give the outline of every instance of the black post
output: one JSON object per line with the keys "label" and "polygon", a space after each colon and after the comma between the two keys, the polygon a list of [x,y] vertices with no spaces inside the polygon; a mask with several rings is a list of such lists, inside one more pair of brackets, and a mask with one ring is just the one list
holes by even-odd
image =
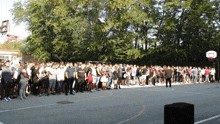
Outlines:
{"label": "black post", "polygon": [[180,102],[181,103],[177,103],[169,104],[164,106],[164,124],[194,124],[194,105],[192,104]]}
{"label": "black post", "polygon": [[218,84],[219,82],[219,60],[218,62]]}

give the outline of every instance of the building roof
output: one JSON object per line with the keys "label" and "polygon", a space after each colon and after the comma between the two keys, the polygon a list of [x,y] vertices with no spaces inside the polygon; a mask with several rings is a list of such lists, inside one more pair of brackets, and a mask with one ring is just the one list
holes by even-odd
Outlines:
{"label": "building roof", "polygon": [[18,54],[22,51],[18,50],[12,50],[0,49],[0,55],[7,55],[5,54],[9,55],[14,54]]}
{"label": "building roof", "polygon": [[22,52],[19,50],[10,50],[4,49],[0,49],[0,52],[4,51],[5,52]]}

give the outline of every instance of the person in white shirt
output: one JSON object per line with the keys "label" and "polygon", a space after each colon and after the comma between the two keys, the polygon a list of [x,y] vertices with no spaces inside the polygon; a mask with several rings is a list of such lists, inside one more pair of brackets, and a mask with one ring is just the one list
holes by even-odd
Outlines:
{"label": "person in white shirt", "polygon": [[146,85],[150,84],[149,83],[150,74],[150,70],[149,66],[147,66],[146,77]]}
{"label": "person in white shirt", "polygon": [[215,68],[212,68],[211,71],[211,81],[214,81],[215,79],[215,72],[216,74]]}
{"label": "person in white shirt", "polygon": [[133,67],[132,65],[131,72],[131,76],[132,82],[130,83],[135,84],[136,77],[136,73],[137,69],[135,64]]}
{"label": "person in white shirt", "polygon": [[201,67],[198,67],[198,74],[199,84],[202,80]]}
{"label": "person in white shirt", "polygon": [[2,67],[3,67],[1,63],[0,65],[0,83],[1,95],[1,99],[3,99],[3,89],[4,91],[3,86],[3,85],[1,81],[2,81]]}
{"label": "person in white shirt", "polygon": [[126,78],[126,85],[129,86],[129,83],[131,71],[129,67],[127,67],[125,75],[126,75],[125,80]]}
{"label": "person in white shirt", "polygon": [[145,64],[142,68],[142,86],[145,86],[146,84],[146,75],[147,69]]}
{"label": "person in white shirt", "polygon": [[50,73],[49,78],[49,84],[47,97],[48,95],[49,97],[50,89],[52,89],[52,95],[55,95],[54,90],[56,82],[56,77],[57,73],[55,67],[56,67],[54,63],[52,66],[52,67],[49,72]]}
{"label": "person in white shirt", "polygon": [[26,87],[26,94],[30,94],[31,91],[28,92],[28,88],[30,91],[30,86],[32,81],[31,78],[32,76],[31,71],[32,63],[27,63],[27,73],[29,77],[28,82],[28,87]]}
{"label": "person in white shirt", "polygon": [[88,87],[89,87],[88,90],[89,88],[89,92],[91,88],[91,92],[95,92],[94,88],[96,84],[96,75],[97,77],[96,68],[96,64],[91,64],[90,67],[91,68],[90,71],[92,71],[88,73],[92,76],[93,79],[92,84],[89,82],[90,83]]}
{"label": "person in white shirt", "polygon": [[202,78],[202,82],[204,82],[205,78],[205,71],[203,67],[201,71]]}
{"label": "person in white shirt", "polygon": [[61,88],[63,84],[63,81],[65,81],[64,75],[65,77],[65,71],[66,71],[63,64],[60,64],[60,65],[57,70],[57,83],[58,81],[57,92],[59,94],[61,94],[62,89]]}
{"label": "person in white shirt", "polygon": [[16,93],[18,92],[14,92],[14,88],[15,90],[18,86],[19,81],[18,83],[18,77],[20,73],[21,72],[17,72],[20,71],[19,66],[18,64],[14,64],[16,65],[12,66],[13,74],[13,80],[14,80],[13,84],[13,88],[11,90],[12,93],[11,96],[12,94],[11,98],[17,98],[17,97]]}

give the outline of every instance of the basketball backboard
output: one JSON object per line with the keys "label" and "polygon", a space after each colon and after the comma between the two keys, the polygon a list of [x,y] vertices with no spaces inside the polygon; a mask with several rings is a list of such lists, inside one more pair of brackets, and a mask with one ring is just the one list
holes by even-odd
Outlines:
{"label": "basketball backboard", "polygon": [[9,20],[4,20],[6,21],[2,21],[2,25],[0,26],[0,30],[2,35],[6,34],[8,32],[8,28]]}
{"label": "basketball backboard", "polygon": [[206,57],[208,58],[212,57],[210,58],[216,58],[217,56],[217,52],[212,50],[206,52]]}

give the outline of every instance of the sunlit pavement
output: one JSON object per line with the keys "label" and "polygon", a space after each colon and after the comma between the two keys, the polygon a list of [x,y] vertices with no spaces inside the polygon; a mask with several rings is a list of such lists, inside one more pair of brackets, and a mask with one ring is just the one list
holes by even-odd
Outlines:
{"label": "sunlit pavement", "polygon": [[[172,87],[165,88],[165,85],[147,86],[130,86],[126,88],[128,86],[122,86],[122,89],[98,91],[92,93],[88,92],[80,93],[70,96],[71,95],[65,96],[65,94],[59,95],[54,95],[40,97],[31,95],[25,100],[14,99],[9,102],[0,101],[0,122],[7,124],[17,123],[18,124],[28,123],[35,124],[43,123],[62,124],[82,124],[87,123],[91,124],[104,123],[111,124],[115,123],[142,124],[163,124],[164,116],[164,105],[179,102],[183,102],[190,103],[195,105],[195,122],[207,119],[220,114],[220,101],[219,97],[220,87],[220,83],[202,83],[200,84],[172,84]],[[202,123],[217,123],[220,118],[215,118]]]}

